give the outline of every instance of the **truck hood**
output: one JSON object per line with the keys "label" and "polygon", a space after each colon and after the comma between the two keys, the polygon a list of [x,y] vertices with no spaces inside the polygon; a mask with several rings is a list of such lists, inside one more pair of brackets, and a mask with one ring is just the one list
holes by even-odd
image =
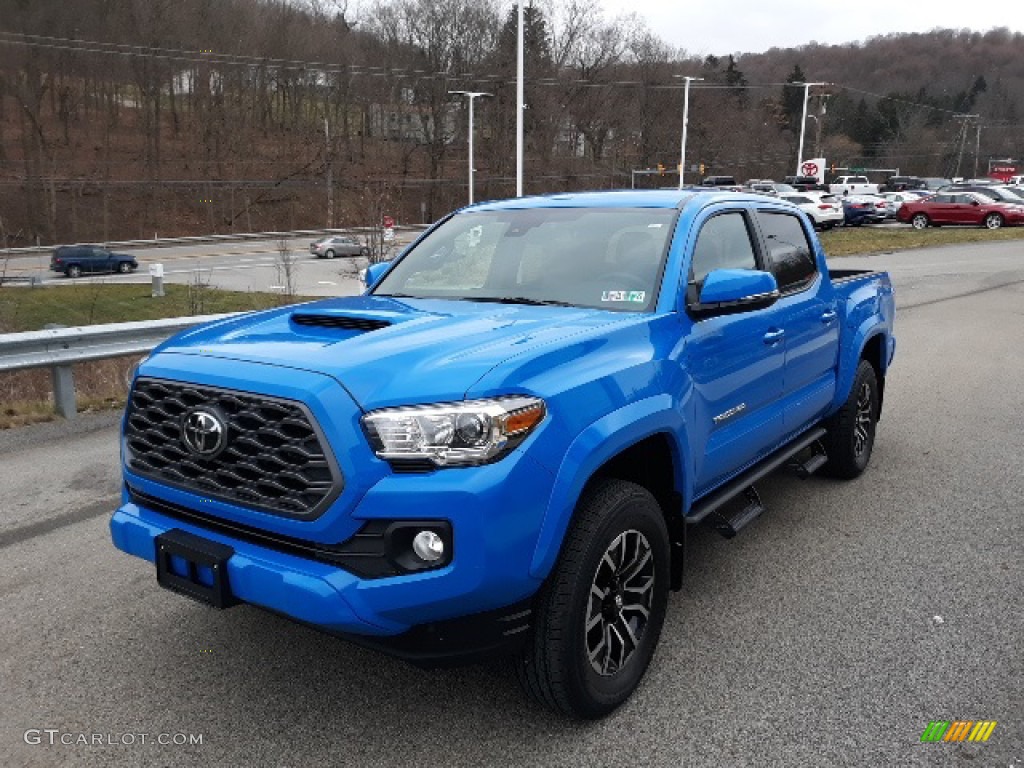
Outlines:
{"label": "truck hood", "polygon": [[327,374],[341,383],[364,411],[396,405],[459,400],[483,376],[506,360],[633,317],[629,314],[582,308],[362,296],[322,301],[223,320],[178,334],[155,350],[165,367],[178,367],[167,355],[202,356],[239,360]]}

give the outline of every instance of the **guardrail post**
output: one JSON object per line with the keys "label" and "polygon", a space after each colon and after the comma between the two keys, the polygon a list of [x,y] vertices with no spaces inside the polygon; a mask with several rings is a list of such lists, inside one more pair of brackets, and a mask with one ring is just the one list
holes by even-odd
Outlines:
{"label": "guardrail post", "polygon": [[51,368],[52,374],[54,405],[56,412],[65,419],[74,419],[77,414],[77,407],[72,365],[56,365]]}
{"label": "guardrail post", "polygon": [[[68,364],[51,366],[53,396],[55,411],[65,419],[73,419],[78,414],[72,366]],[[63,324],[47,323],[42,327],[46,330],[66,328]]]}
{"label": "guardrail post", "polygon": [[154,263],[149,266],[149,270],[152,280],[152,284],[151,297],[165,297],[163,278],[164,278],[164,269],[162,263]]}

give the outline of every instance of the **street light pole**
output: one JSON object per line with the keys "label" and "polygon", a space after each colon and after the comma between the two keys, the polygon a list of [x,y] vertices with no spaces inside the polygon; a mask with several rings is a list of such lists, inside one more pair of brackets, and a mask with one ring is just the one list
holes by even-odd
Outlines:
{"label": "street light pole", "polygon": [[681,190],[684,185],[684,181],[686,153],[688,126],[689,94],[690,86],[691,81],[702,81],[705,79],[700,77],[683,76],[675,75],[685,80],[684,91],[684,99],[683,122],[681,141],[681,147],[678,188]]}
{"label": "street light pole", "polygon": [[826,82],[803,82],[804,90],[803,107],[801,123],[801,128],[798,152],[798,158],[796,170],[796,175],[801,175],[801,168],[803,164],[803,152],[805,137],[809,91],[810,87],[831,84]]}
{"label": "street light pole", "polygon": [[467,97],[469,106],[468,111],[468,203],[473,205],[474,199],[474,107],[475,99],[479,97],[489,97],[494,95],[490,93],[458,90],[447,91],[450,94],[463,95]]}

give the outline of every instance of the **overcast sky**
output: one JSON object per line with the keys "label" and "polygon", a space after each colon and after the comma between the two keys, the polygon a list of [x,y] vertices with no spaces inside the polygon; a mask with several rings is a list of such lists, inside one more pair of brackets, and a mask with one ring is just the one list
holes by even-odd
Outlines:
{"label": "overcast sky", "polygon": [[794,47],[810,43],[837,44],[860,41],[872,36],[890,33],[925,32],[935,28],[966,28],[983,32],[995,27],[1006,27],[1013,31],[1024,32],[1024,0],[985,0],[977,4],[960,0],[933,0],[929,2],[905,0],[875,0],[871,2],[857,2],[850,0],[594,0],[604,7],[607,20],[624,13],[634,12],[645,20],[648,27],[669,44],[684,48],[692,55],[762,52],[772,47]]}

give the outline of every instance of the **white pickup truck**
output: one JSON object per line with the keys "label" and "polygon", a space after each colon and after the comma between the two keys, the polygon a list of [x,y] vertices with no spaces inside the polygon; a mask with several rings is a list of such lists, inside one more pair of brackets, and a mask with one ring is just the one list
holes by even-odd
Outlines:
{"label": "white pickup truck", "polygon": [[834,195],[856,194],[878,194],[880,186],[870,182],[866,176],[839,176],[829,184],[829,192]]}

